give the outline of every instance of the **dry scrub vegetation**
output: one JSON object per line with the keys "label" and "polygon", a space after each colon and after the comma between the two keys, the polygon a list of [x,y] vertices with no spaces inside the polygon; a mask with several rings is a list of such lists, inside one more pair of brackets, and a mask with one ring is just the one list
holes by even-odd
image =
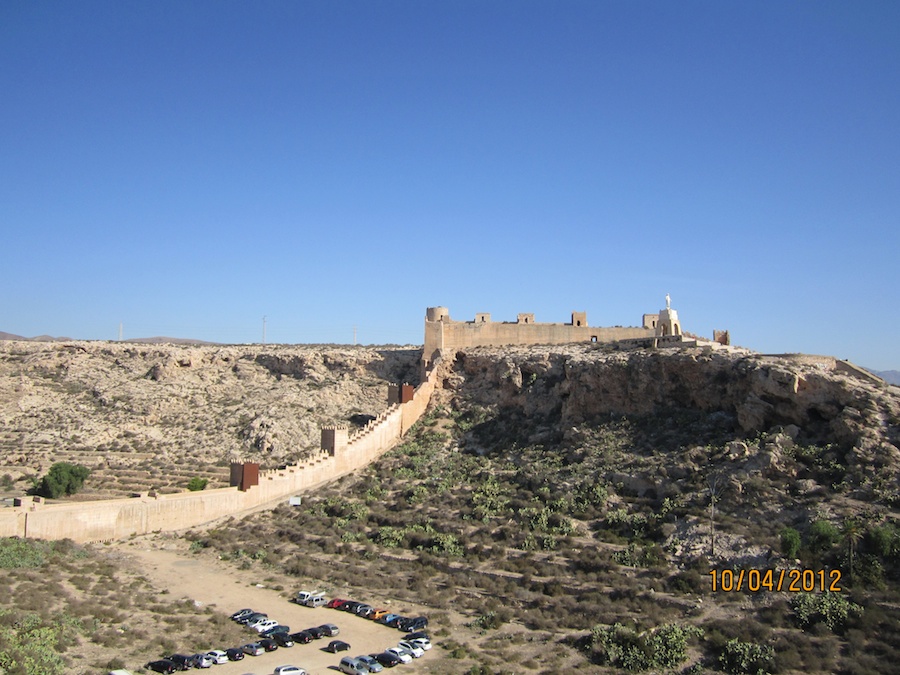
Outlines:
{"label": "dry scrub vegetation", "polygon": [[147,661],[149,656],[161,656],[179,651],[209,650],[211,645],[243,644],[247,634],[223,614],[209,607],[199,608],[190,601],[170,598],[124,564],[120,557],[96,547],[82,547],[67,541],[50,542],[0,538],[0,573],[3,579],[3,592],[0,596],[0,672],[10,675],[52,675],[98,673]]}
{"label": "dry scrub vegetation", "polygon": [[[210,548],[244,567],[269,566],[303,582],[323,585],[337,595],[373,601],[387,597],[428,606],[451,673],[554,673],[570,669],[757,673],[825,672],[884,673],[886,663],[900,662],[900,614],[896,587],[900,571],[900,532],[874,506],[861,517],[854,545],[854,579],[849,580],[848,540],[837,528],[831,540],[816,539],[812,513],[827,512],[843,527],[837,510],[850,499],[838,490],[832,500],[794,494],[781,482],[760,477],[740,490],[726,480],[717,495],[717,555],[709,556],[709,474],[728,462],[728,433],[721,422],[685,412],[678,418],[621,418],[552,436],[543,444],[527,444],[534,430],[525,419],[514,419],[456,398],[455,406],[434,408],[404,443],[365,471],[317,492],[300,507],[280,507],[273,512],[189,536],[197,552]],[[709,569],[736,566],[842,568],[844,592],[835,596],[780,593],[711,593]],[[661,463],[659,438],[682,453],[701,452],[704,470],[680,473],[677,481],[659,478],[661,465],[675,472],[678,462]],[[783,459],[821,480],[834,468],[815,464],[829,449],[804,446]],[[800,563],[781,556],[781,532],[794,527],[801,533]],[[783,440],[775,433],[743,441],[749,453]],[[463,638],[462,623],[481,635]]]}
{"label": "dry scrub vegetation", "polygon": [[319,428],[325,424],[360,425],[387,407],[387,384],[414,378],[419,350],[391,347],[247,345],[219,346],[149,345],[92,342],[46,343],[0,341],[0,496],[20,496],[56,462],[64,461],[87,467],[92,472],[76,500],[122,497],[141,491],[184,492],[192,479],[205,479],[209,488],[228,486],[230,460],[259,461],[265,468],[295,462],[319,447]]}
{"label": "dry scrub vegetation", "polygon": [[[446,673],[675,672],[880,674],[900,667],[900,450],[900,403],[896,391],[834,373],[798,360],[685,352],[623,353],[573,346],[560,348],[468,350],[442,365],[440,385],[428,413],[401,444],[365,470],[305,495],[303,503],[185,534],[194,555],[223,559],[292,590],[313,585],[339,597],[426,607]],[[56,443],[94,469],[86,488],[95,496],[133,489],[132,468],[179,477],[169,489],[184,489],[176,467],[211,467],[212,486],[222,479],[229,457],[240,451],[271,465],[292,459],[316,442],[318,424],[359,419],[384,409],[384,383],[412,378],[417,354],[410,350],[329,348],[176,348],[60,345],[44,349],[8,347],[1,358],[5,455],[16,491],[39,461],[57,459]],[[4,639],[46,627],[70,673],[81,663],[105,664],[131,645],[124,635],[138,635],[135,649],[163,648],[156,618],[203,611],[159,601],[138,577],[123,577],[115,562],[60,543],[47,549],[50,563],[11,570],[15,592],[3,607]],[[840,593],[712,592],[710,569],[837,569],[842,573]],[[112,612],[125,588],[147,619],[135,625]],[[66,600],[28,600],[43,576]],[[221,637],[223,617],[206,617]]]}

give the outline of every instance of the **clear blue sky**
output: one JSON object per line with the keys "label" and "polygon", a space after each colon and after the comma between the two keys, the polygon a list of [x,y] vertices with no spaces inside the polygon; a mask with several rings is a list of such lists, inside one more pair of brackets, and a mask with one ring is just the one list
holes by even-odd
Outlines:
{"label": "clear blue sky", "polygon": [[591,325],[639,325],[642,313],[659,311],[668,292],[686,330],[711,337],[713,329],[730,329],[735,343],[764,352],[800,351],[835,355],[877,369],[900,368],[900,274],[900,2],[489,1],[63,2],[8,0],[0,4],[0,184],[0,330],[28,336],[43,334],[115,340],[121,321],[126,338],[162,335],[225,342],[259,342],[265,315],[269,342],[352,342],[355,325],[360,343],[421,343],[425,307],[444,304],[458,320],[484,310],[500,321],[533,311],[538,321],[566,321],[572,310],[587,311]]}

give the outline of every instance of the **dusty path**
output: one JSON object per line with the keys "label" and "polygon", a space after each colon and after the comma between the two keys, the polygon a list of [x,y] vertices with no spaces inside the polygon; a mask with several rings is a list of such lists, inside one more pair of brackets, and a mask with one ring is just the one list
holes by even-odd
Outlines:
{"label": "dusty path", "polygon": [[[374,653],[395,645],[404,635],[399,631],[344,612],[323,608],[316,609],[306,608],[287,601],[284,592],[257,586],[258,572],[245,572],[231,568],[210,556],[186,553],[181,542],[148,535],[113,545],[118,551],[132,559],[136,567],[158,588],[167,590],[173,599],[187,598],[228,615],[241,608],[254,608],[287,625],[294,631],[326,623],[333,623],[341,629],[338,638],[352,644],[352,650],[337,655],[322,651],[329,638],[290,648],[283,648],[255,657],[248,656],[242,661],[215,666],[209,672],[219,675],[270,674],[277,665],[292,664],[304,668],[312,675],[336,672],[341,656]],[[396,672],[438,672],[442,649],[435,648]],[[248,628],[247,642],[253,641],[254,632]],[[209,649],[230,647],[239,645],[210,645]],[[408,612],[400,605],[398,613]]]}

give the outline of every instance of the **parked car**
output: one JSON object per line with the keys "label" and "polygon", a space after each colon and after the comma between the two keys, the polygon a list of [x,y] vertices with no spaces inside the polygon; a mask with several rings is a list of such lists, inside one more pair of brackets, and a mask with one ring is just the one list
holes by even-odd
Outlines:
{"label": "parked car", "polygon": [[358,601],[347,600],[341,605],[337,608],[343,611],[350,612],[355,612],[358,607],[364,603],[356,602]]}
{"label": "parked car", "polygon": [[414,640],[418,639],[423,638],[430,641],[430,637],[427,632],[423,631],[417,631],[408,634],[405,638],[407,640]]}
{"label": "parked car", "polygon": [[204,669],[209,668],[214,665],[214,661],[205,653],[196,653],[191,658],[191,664],[193,668]]}
{"label": "parked car", "polygon": [[370,613],[375,611],[375,608],[370,605],[364,603],[360,603],[352,612],[360,616],[368,616]]}
{"label": "parked car", "polygon": [[335,624],[327,623],[318,627],[322,630],[324,635],[329,637],[333,637],[337,636],[340,632],[339,628]]}
{"label": "parked car", "polygon": [[324,595],[319,591],[299,591],[294,598],[291,598],[291,602],[294,602],[298,604],[305,605],[310,598]]}
{"label": "parked car", "polygon": [[279,625],[278,621],[271,619],[265,619],[249,626],[255,630],[260,633],[275,627]]}
{"label": "parked car", "polygon": [[253,656],[258,656],[264,653],[265,651],[262,645],[258,642],[252,642],[254,643],[249,643],[242,646],[243,653]]}
{"label": "parked car", "polygon": [[277,650],[279,645],[273,639],[269,638],[265,638],[259,641],[260,646],[262,646],[265,651],[268,652]]}
{"label": "parked car", "polygon": [[173,654],[173,655],[166,657],[166,659],[176,664],[179,670],[188,670],[193,667],[191,662],[192,656],[181,654]]}
{"label": "parked car", "polygon": [[378,663],[384,667],[389,668],[393,667],[402,663],[401,659],[396,655],[389,652],[380,652],[382,653],[373,654],[372,656]]}
{"label": "parked car", "polygon": [[412,661],[413,657],[407,650],[397,647],[391,647],[387,649],[386,648],[385,652],[393,655],[400,659],[401,663],[408,663]]}
{"label": "parked car", "polygon": [[145,667],[155,672],[169,674],[177,672],[181,668],[171,661],[166,659],[162,659],[147,663]]}
{"label": "parked car", "polygon": [[326,603],[326,608],[339,608],[347,600],[340,598],[334,598]]}
{"label": "parked car", "polygon": [[307,671],[299,667],[292,665],[282,665],[276,667],[273,672],[273,675],[307,675]]}
{"label": "parked car", "polygon": [[355,658],[360,662],[363,663],[368,667],[370,673],[377,673],[383,670],[384,666],[376,660],[373,656],[367,655],[362,655]]}
{"label": "parked car", "polygon": [[276,625],[263,631],[260,631],[260,637],[272,637],[275,633],[290,634],[290,627],[282,624],[276,624]]}
{"label": "parked car", "polygon": [[428,626],[428,619],[423,616],[413,618],[398,622],[397,627],[404,632],[413,632],[422,630]]}
{"label": "parked car", "polygon": [[237,621],[256,612],[252,609],[246,608],[237,611],[230,616],[231,620]]}
{"label": "parked car", "polygon": [[214,664],[223,664],[228,663],[229,659],[226,651],[222,650],[210,650],[206,655],[212,660]]}
{"label": "parked car", "polygon": [[304,631],[312,635],[313,639],[318,639],[322,638],[325,634],[324,630],[319,626],[309,628]]}
{"label": "parked car", "polygon": [[353,657],[343,657],[338,666],[339,671],[348,675],[364,675],[371,672],[367,665],[358,659]]}
{"label": "parked car", "polygon": [[290,639],[296,644],[307,644],[312,641],[315,637],[308,630],[304,630],[289,634]]}
{"label": "parked car", "polygon": [[238,661],[244,659],[245,653],[242,648],[238,647],[236,648],[229,648],[225,650],[225,652],[230,662],[231,661]]}
{"label": "parked car", "polygon": [[376,621],[385,625],[392,625],[391,622],[396,620],[403,617],[402,616],[394,613],[387,613]]}
{"label": "parked car", "polygon": [[243,616],[236,621],[243,625],[248,625],[257,621],[268,618],[265,613],[258,612],[254,612],[250,614]]}
{"label": "parked car", "polygon": [[328,601],[327,601],[325,597],[321,595],[317,595],[309,598],[304,602],[302,604],[307,607],[316,608],[326,605]]}
{"label": "parked car", "polygon": [[288,633],[280,633],[274,633],[271,637],[278,645],[280,647],[285,647],[285,648],[294,646],[294,642]]}
{"label": "parked car", "polygon": [[398,647],[406,650],[415,658],[420,658],[424,656],[425,650],[421,647],[409,641],[401,641],[398,643]]}
{"label": "parked car", "polygon": [[432,644],[428,637],[418,637],[416,638],[408,639],[407,641],[425,651],[432,649]]}
{"label": "parked car", "polygon": [[377,609],[367,617],[375,621],[379,620],[386,615],[390,613],[389,610],[383,609]]}
{"label": "parked car", "polygon": [[351,649],[351,645],[349,643],[339,640],[333,640],[323,649],[332,653],[337,653],[343,651],[347,651]]}

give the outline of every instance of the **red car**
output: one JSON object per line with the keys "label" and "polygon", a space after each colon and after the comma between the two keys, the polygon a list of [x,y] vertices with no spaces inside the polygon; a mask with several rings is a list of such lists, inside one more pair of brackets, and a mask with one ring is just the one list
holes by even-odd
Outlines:
{"label": "red car", "polygon": [[331,599],[326,605],[327,608],[337,608],[341,606],[346,600],[338,598]]}

